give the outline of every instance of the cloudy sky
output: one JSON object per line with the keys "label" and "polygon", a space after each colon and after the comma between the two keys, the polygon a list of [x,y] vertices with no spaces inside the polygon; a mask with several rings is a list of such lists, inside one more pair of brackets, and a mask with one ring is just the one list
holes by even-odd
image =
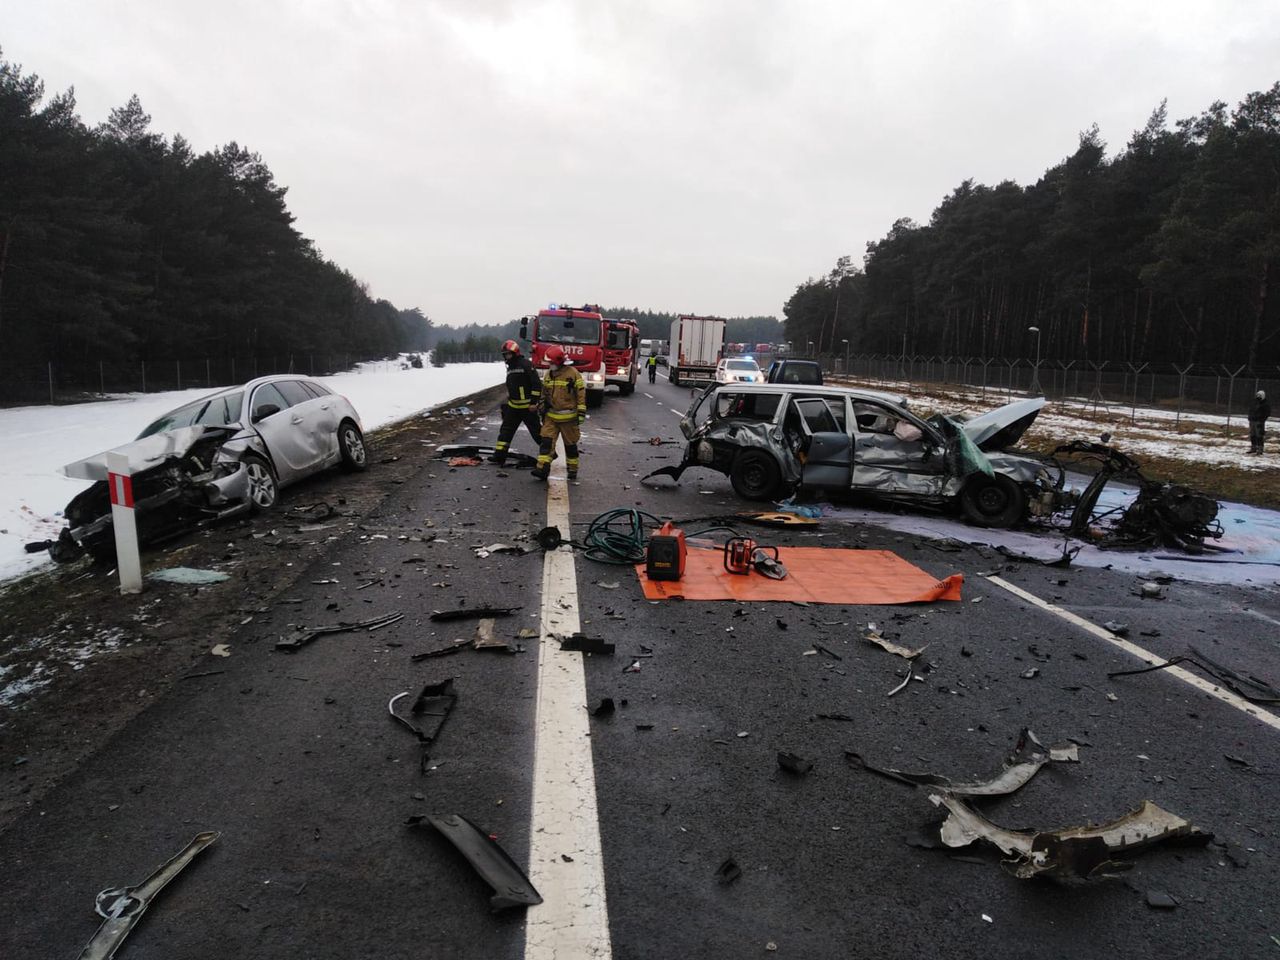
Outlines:
{"label": "cloudy sky", "polygon": [[1280,5],[1273,0],[1054,2],[651,0],[0,0],[2,56],[43,77],[49,93],[74,86],[83,119],[93,125],[136,92],[160,134],[182,133],[200,151],[234,140],[260,153],[288,194],[298,227],[328,255],[399,306],[419,306],[439,323],[500,322],[559,299],[729,315],[776,314],[799,281],[825,272],[840,254],[860,255],[900,216],[926,220],[939,200],[962,180],[1031,182],[1075,148],[1078,132],[1096,122],[1114,153],[1166,97],[1171,119],[1194,115],[1219,98],[1231,104],[1280,80]]}

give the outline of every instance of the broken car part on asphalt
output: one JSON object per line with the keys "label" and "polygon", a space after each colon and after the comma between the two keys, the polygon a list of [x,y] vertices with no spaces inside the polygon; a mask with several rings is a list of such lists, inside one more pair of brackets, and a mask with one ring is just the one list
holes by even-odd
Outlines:
{"label": "broken car part on asphalt", "polygon": [[148,878],[136,886],[106,889],[97,894],[95,910],[104,920],[95,934],[79,955],[79,960],[110,960],[155,898],[195,857],[219,838],[220,833],[211,831],[197,834],[185,848],[159,868]]}
{"label": "broken car part on asphalt", "polygon": [[888,652],[909,660],[914,660],[926,649],[928,645],[913,649],[892,642],[884,638],[874,623],[870,623],[863,636],[865,640],[880,647]]}
{"label": "broken car part on asphalt", "polygon": [[579,632],[568,637],[560,638],[560,650],[568,652],[581,652],[590,654],[613,655],[615,651],[615,644],[599,638],[589,637]]}
{"label": "broken car part on asphalt", "polygon": [[522,608],[518,607],[474,607],[432,612],[429,619],[435,622],[448,622],[469,619],[504,617],[509,616]]}
{"label": "broken car part on asphalt", "polygon": [[494,912],[515,907],[537,905],[544,901],[524,873],[498,843],[468,819],[460,815],[446,816],[413,816],[407,821],[410,826],[429,825],[448,840],[467,860],[474,870],[494,891],[489,902]]}
{"label": "broken car part on asphalt", "polygon": [[[434,458],[449,461],[457,458],[476,462],[468,465],[478,465],[480,461],[490,459],[495,455],[496,449],[490,446],[461,444],[440,445],[436,450]],[[532,468],[536,463],[536,456],[509,450],[505,452],[505,465],[518,469]]]}
{"label": "broken car part on asphalt", "polygon": [[1228,667],[1212,660],[1193,646],[1187,654],[1174,657],[1160,664],[1143,668],[1110,672],[1107,676],[1111,679],[1154,672],[1180,664],[1188,664],[1196,666],[1245,699],[1253,703],[1268,704],[1280,703],[1280,690],[1257,678],[1245,676]]}
{"label": "broken car part on asphalt", "polygon": [[1014,859],[1004,863],[1005,870],[1022,879],[1041,877],[1069,881],[1088,881],[1111,877],[1132,867],[1130,862],[1114,859],[1164,841],[1203,845],[1212,840],[1212,835],[1149,801],[1144,801],[1138,809],[1106,824],[1040,832],[1008,830],[992,823],[957,797],[945,792],[932,792],[929,801],[949,811],[939,830],[941,842],[951,848],[966,847],[977,841],[989,843]]}
{"label": "broken car part on asphalt", "polygon": [[329,626],[314,628],[307,632],[277,641],[274,648],[285,651],[295,651],[312,642],[321,636],[364,629],[371,630],[390,625],[404,618],[404,614],[396,612],[356,622],[345,622]]}
{"label": "broken car part on asphalt", "polygon": [[435,741],[457,702],[457,696],[454,692],[452,679],[447,679],[439,683],[424,685],[410,709],[412,717],[423,719],[421,727],[395,711],[395,704],[401,699],[410,695],[408,691],[393,696],[388,703],[388,712],[393,720],[415,735],[421,748],[420,765],[422,772],[426,772],[429,758],[428,749]]}

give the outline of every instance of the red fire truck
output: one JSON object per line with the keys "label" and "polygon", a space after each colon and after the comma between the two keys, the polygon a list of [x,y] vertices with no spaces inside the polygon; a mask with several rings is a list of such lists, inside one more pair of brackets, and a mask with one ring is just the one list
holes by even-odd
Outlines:
{"label": "red fire truck", "polygon": [[627,396],[634,392],[638,377],[639,365],[639,350],[638,325],[632,320],[606,318],[604,322],[606,330],[606,340],[604,354],[606,384],[615,384],[619,387],[620,395]]}
{"label": "red fire truck", "polygon": [[546,350],[553,345],[561,346],[569,359],[582,375],[586,385],[588,406],[597,407],[602,403],[606,383],[604,365],[605,325],[598,306],[588,305],[578,308],[563,307],[554,303],[534,316],[521,318],[520,339],[531,342],[531,360],[536,368],[545,369],[548,365],[545,358]]}

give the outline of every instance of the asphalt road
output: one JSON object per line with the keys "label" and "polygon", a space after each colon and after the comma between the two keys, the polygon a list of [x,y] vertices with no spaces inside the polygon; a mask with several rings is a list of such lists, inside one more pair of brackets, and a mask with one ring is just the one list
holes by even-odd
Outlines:
{"label": "asphalt road", "polygon": [[[761,537],[783,544],[888,548],[934,575],[965,574],[963,602],[877,607],[644,601],[632,571],[575,558],[578,613],[585,633],[615,641],[616,655],[584,657],[585,691],[574,712],[613,697],[618,709],[563,749],[589,761],[590,779],[575,784],[595,794],[601,859],[550,857],[529,872],[602,870],[605,894],[555,909],[603,914],[612,957],[902,957],[1275,956],[1279,946],[1275,729],[1164,672],[1109,680],[1106,673],[1143,665],[1116,647],[982,578],[990,572],[1093,623],[1126,621],[1132,639],[1164,657],[1195,645],[1241,671],[1277,679],[1280,601],[1274,592],[1172,582],[1161,599],[1140,599],[1137,579],[1107,571],[1011,566],[985,547],[951,552],[871,526],[822,525],[818,532]],[[103,888],[138,883],[203,829],[222,836],[157,899],[119,957],[525,957],[526,912],[489,913],[487,887],[437,834],[404,824],[415,813],[464,814],[494,836],[521,866],[530,866],[533,794],[539,638],[515,639],[519,628],[543,628],[542,554],[476,556],[475,547],[522,541],[546,522],[548,488],[521,470],[423,461],[420,472],[298,576],[285,601],[246,624],[208,671],[178,684],[0,837],[1,957],[75,957],[97,928],[93,897]],[[1125,879],[1072,887],[1008,876],[995,854],[918,849],[904,839],[938,815],[922,792],[874,775],[845,759],[850,750],[877,764],[973,780],[995,772],[1025,725],[1046,741],[1077,740],[1081,763],[1049,766],[1014,796],[982,807],[997,824],[1047,829],[1112,819],[1149,798],[1230,846],[1160,847],[1139,855]],[[624,399],[611,396],[584,428],[582,479],[567,492],[575,537],[597,513],[628,506],[683,519],[742,510],[725,477],[694,470],[668,490],[642,488],[638,477],[679,456],[679,446],[639,443],[652,435],[674,440],[689,393],[661,381]],[[451,677],[459,699],[420,773],[416,741],[386,716],[390,697]],[[415,663],[410,656],[474,634],[474,622],[432,623],[430,613],[466,605],[519,606],[497,631],[527,648],[517,655],[472,650]],[[307,626],[396,612],[405,619],[377,631],[328,635],[292,654],[273,644]],[[926,644],[921,681],[887,698],[905,675],[905,662],[859,639],[868,620],[911,647]],[[798,778],[778,769],[779,750],[813,760],[813,772]],[[1170,911],[1147,906],[1149,891],[1170,893],[1180,904]],[[742,871],[732,884],[717,882],[717,868],[731,856]],[[218,602],[227,584],[193,590],[193,602]],[[491,441],[496,416],[474,432]],[[806,655],[816,641],[838,656]]]}

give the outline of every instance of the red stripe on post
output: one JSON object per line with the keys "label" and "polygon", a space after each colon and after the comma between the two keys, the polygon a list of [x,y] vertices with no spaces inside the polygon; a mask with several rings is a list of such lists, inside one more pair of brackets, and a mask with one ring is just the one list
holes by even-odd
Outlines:
{"label": "red stripe on post", "polygon": [[109,473],[108,478],[110,501],[113,505],[129,508],[134,508],[134,503],[132,489],[131,476]]}

